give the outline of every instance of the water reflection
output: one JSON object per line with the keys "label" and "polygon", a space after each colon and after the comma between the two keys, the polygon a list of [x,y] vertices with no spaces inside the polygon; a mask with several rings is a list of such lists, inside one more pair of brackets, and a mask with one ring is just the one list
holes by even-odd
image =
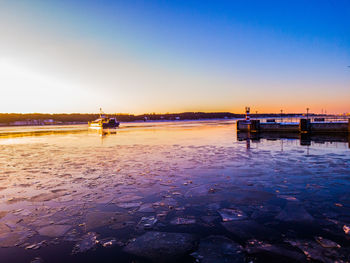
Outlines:
{"label": "water reflection", "polygon": [[101,146],[104,145],[105,142],[108,137],[113,136],[117,134],[117,129],[105,128],[107,129],[100,128],[102,129],[92,130],[89,129],[89,132],[92,132],[99,135],[101,139]]}
{"label": "water reflection", "polygon": [[109,135],[113,135],[117,134],[117,132],[118,128],[89,128],[88,132],[89,131],[91,133],[97,134],[101,136],[101,137],[105,137]]}
{"label": "water reflection", "polygon": [[[236,262],[237,257],[246,262],[310,262],[314,261],[335,262],[348,262],[350,222],[349,213],[350,197],[349,193],[350,155],[348,140],[342,137],[302,138],[295,134],[279,136],[275,134],[254,136],[240,133],[236,136],[235,124],[231,121],[194,121],[190,122],[149,123],[124,125],[117,131],[89,131],[86,126],[80,126],[80,131],[34,132],[33,136],[0,138],[0,262],[29,262],[35,257],[40,257],[46,262],[109,262],[117,257],[119,262],[158,262],[176,258],[178,262],[193,262],[197,259],[209,262]],[[229,257],[222,260],[221,255]]]}
{"label": "water reflection", "polygon": [[1,127],[0,130],[0,139],[13,138],[22,137],[43,136],[52,135],[56,135],[75,134],[85,132],[87,131],[87,126],[85,125],[65,125],[63,126],[31,126]]}
{"label": "water reflection", "polygon": [[99,134],[103,137],[110,135],[115,135],[117,134],[117,130],[115,129],[101,129],[99,132]]}
{"label": "water reflection", "polygon": [[288,133],[257,133],[241,132],[237,132],[237,141],[246,141],[247,149],[250,149],[250,141],[258,143],[262,142],[262,140],[275,141],[281,141],[282,147],[283,150],[283,141],[284,139],[300,141],[299,142],[301,146],[309,146],[313,143],[318,144],[335,143],[339,142],[340,143],[347,143],[350,149],[350,135],[346,133],[345,134],[341,133],[337,134],[336,133],[330,134],[323,134],[315,135],[317,134],[309,135],[311,134]]}

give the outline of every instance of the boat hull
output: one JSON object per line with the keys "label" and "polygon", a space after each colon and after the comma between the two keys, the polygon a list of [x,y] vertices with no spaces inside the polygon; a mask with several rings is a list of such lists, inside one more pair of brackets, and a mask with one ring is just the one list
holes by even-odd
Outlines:
{"label": "boat hull", "polygon": [[104,129],[111,128],[109,129],[118,128],[120,123],[118,122],[114,123],[103,123],[101,127],[102,128]]}
{"label": "boat hull", "polygon": [[118,122],[116,123],[105,123],[99,124],[95,123],[89,124],[89,128],[96,129],[113,129],[118,128],[120,123]]}

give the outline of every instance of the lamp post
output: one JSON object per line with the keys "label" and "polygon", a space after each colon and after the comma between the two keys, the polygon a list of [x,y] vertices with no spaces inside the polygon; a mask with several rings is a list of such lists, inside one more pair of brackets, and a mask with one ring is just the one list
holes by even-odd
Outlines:
{"label": "lamp post", "polygon": [[283,110],[281,108],[280,112],[281,112],[280,118],[281,116],[281,123],[282,121]]}

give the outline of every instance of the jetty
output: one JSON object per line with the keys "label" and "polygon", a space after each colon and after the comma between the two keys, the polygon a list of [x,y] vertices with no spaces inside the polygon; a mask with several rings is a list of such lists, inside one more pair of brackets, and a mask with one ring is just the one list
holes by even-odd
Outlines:
{"label": "jetty", "polygon": [[312,134],[322,134],[337,133],[350,134],[350,118],[346,120],[340,121],[332,121],[325,118],[317,118],[317,117],[312,120],[309,118],[300,118],[298,122],[283,122],[281,117],[281,122],[278,122],[274,119],[266,119],[265,121],[258,119],[250,119],[250,108],[246,106],[246,118],[243,120],[239,120],[236,122],[237,126],[237,132],[242,132],[259,133],[263,132],[274,133],[289,133]]}

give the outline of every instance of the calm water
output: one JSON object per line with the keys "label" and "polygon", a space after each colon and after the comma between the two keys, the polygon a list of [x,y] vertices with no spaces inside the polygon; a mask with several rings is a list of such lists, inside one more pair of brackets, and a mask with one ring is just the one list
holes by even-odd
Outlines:
{"label": "calm water", "polygon": [[275,135],[265,135],[258,138],[250,138],[245,134],[237,135],[234,121],[198,121],[122,124],[116,133],[102,135],[83,126],[0,128],[0,262],[7,262],[51,262],[149,262],[153,261],[204,262],[348,262],[350,253],[350,158],[349,139],[345,137],[326,137],[300,138],[294,135],[279,138]]}

